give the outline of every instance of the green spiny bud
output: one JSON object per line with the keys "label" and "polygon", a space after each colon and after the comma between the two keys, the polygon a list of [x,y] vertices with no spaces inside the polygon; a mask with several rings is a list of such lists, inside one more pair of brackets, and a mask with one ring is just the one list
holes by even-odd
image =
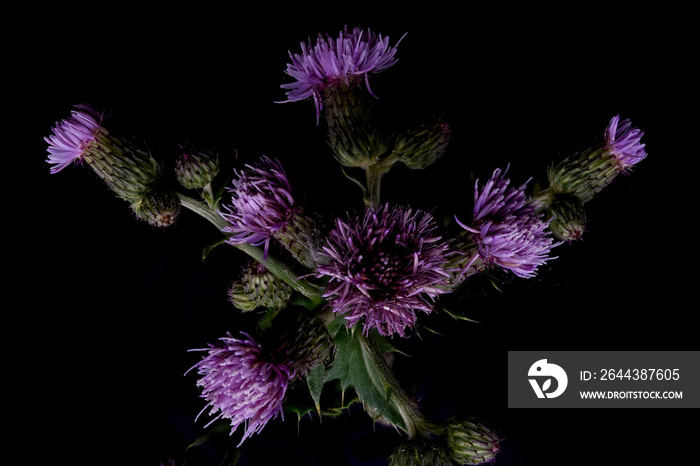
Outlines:
{"label": "green spiny bud", "polygon": [[398,159],[411,169],[424,169],[444,154],[450,138],[450,126],[441,120],[431,124],[424,124],[397,137],[394,150],[394,154],[398,156]]}
{"label": "green spiny bud", "polygon": [[486,427],[482,424],[473,419],[468,419],[463,421],[450,423],[447,427],[446,438],[446,443],[449,450],[454,461],[463,465],[476,465],[486,463],[493,461],[500,448],[499,443],[500,439],[494,432]]}
{"label": "green spiny bud", "polygon": [[292,288],[267,270],[264,266],[256,262],[250,262],[244,270],[241,279],[233,284],[229,290],[229,297],[234,306],[245,312],[254,310],[261,307],[270,309],[279,310],[286,306],[292,294]]}
{"label": "green spiny bud", "polygon": [[153,190],[136,202],[132,203],[132,209],[139,219],[147,221],[151,225],[158,227],[166,227],[172,225],[175,221],[180,212],[181,206],[179,198],[173,191]]}
{"label": "green spiny bud", "polygon": [[393,451],[389,458],[389,466],[453,466],[451,455],[441,440],[436,441],[420,436],[409,440],[402,444]]}
{"label": "green spiny bud", "polygon": [[570,242],[581,238],[586,226],[586,216],[583,204],[575,196],[557,195],[546,211],[547,217],[551,219],[549,224],[549,228],[557,239]]}
{"label": "green spiny bud", "polygon": [[582,204],[590,200],[611,182],[620,172],[620,166],[613,155],[604,148],[595,148],[585,151],[576,157],[570,157],[548,168],[548,177],[551,190],[558,194],[567,194],[577,197]]}
{"label": "green spiny bud", "polygon": [[254,295],[249,293],[244,283],[236,281],[231,285],[228,291],[229,298],[232,304],[238,309],[244,312],[252,311],[260,307]]}
{"label": "green spiny bud", "polygon": [[445,285],[448,290],[453,290],[469,277],[486,269],[486,265],[483,258],[479,252],[478,245],[472,241],[465,238],[464,232],[454,238],[447,241],[451,242],[451,250],[456,252],[450,255],[444,269],[450,276],[449,280],[445,281]]}
{"label": "green spiny bud", "polygon": [[318,221],[305,215],[300,207],[290,219],[285,228],[279,230],[274,233],[274,237],[290,252],[295,259],[308,268],[315,269],[321,259],[319,253],[323,239],[318,226]]}
{"label": "green spiny bud", "polygon": [[339,82],[325,89],[325,113],[329,128],[329,141],[337,159],[343,166],[366,168],[379,163],[381,159],[389,150],[389,144],[379,129],[377,123],[373,118],[368,92],[351,79],[348,83]]}
{"label": "green spiny bud", "polygon": [[85,153],[83,158],[119,197],[131,203],[139,202],[153,187],[160,177],[162,173],[160,166],[152,156],[146,151],[141,149],[134,144],[110,136],[105,128],[100,128],[101,134],[96,143]]}
{"label": "green spiny bud", "polygon": [[183,186],[188,189],[200,189],[210,184],[219,171],[219,161],[217,155],[209,152],[194,150],[182,151],[175,163],[175,173],[177,181]]}
{"label": "green spiny bud", "polygon": [[[265,329],[260,338],[263,347],[267,346],[275,348],[274,358],[283,363],[299,375],[303,375],[318,364],[325,364],[330,358],[333,349],[333,345],[322,315],[317,314],[313,311],[301,306],[291,306],[286,308],[276,316],[269,327]],[[264,344],[270,342],[268,346]]]}

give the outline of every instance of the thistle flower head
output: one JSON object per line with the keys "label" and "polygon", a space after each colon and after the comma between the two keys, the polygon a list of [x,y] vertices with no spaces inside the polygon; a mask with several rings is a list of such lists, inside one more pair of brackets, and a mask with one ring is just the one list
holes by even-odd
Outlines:
{"label": "thistle flower head", "polygon": [[630,120],[626,119],[620,122],[620,116],[618,115],[611,119],[605,131],[605,142],[606,148],[615,158],[620,167],[623,171],[644,159],[646,156],[645,144],[640,141],[644,133],[640,130],[632,126]]}
{"label": "thistle flower head", "polygon": [[74,161],[80,161],[91,143],[97,139],[101,130],[101,123],[102,117],[94,107],[86,104],[78,104],[71,113],[71,117],[56,123],[52,135],[44,138],[49,145],[47,163],[55,165],[50,168],[50,173],[57,173]]}
{"label": "thistle flower head", "polygon": [[315,45],[309,39],[307,43],[301,42],[302,54],[289,54],[291,61],[287,66],[285,73],[295,79],[295,82],[281,85],[283,89],[288,89],[286,102],[298,101],[313,96],[317,110],[317,117],[323,107],[323,99],[322,92],[325,87],[340,82],[346,83],[355,78],[364,78],[367,88],[371,93],[368,76],[388,69],[397,62],[395,55],[397,48],[389,45],[389,38],[378,35],[369,30],[357,27],[350,31],[346,28],[336,37],[319,34]]}
{"label": "thistle flower head", "polygon": [[259,344],[248,334],[242,332],[242,338],[237,339],[229,335],[220,339],[220,344],[209,344],[209,348],[198,350],[209,352],[195,367],[201,377],[196,384],[203,389],[201,397],[209,402],[202,411],[210,408],[210,415],[215,416],[207,425],[221,418],[230,420],[232,428],[231,434],[242,424],[245,430],[241,443],[254,434],[260,432],[269,420],[276,418],[281,413],[283,417],[282,406],[290,380],[296,375],[286,365],[267,361]]}
{"label": "thistle flower head", "polygon": [[443,269],[447,246],[435,232],[436,224],[431,215],[425,212],[386,205],[377,209],[369,209],[360,218],[337,219],[335,227],[330,233],[322,252],[328,259],[327,263],[320,265],[316,274],[330,277],[326,295],[334,312],[344,315],[350,326],[363,320],[365,334],[375,327],[381,335],[405,335],[406,329],[415,326],[417,309],[430,314],[433,305],[426,298],[432,299],[445,291],[441,284],[448,275]]}
{"label": "thistle flower head", "polygon": [[265,253],[267,253],[270,239],[276,232],[283,230],[292,218],[296,209],[291,186],[279,161],[264,156],[257,165],[246,165],[245,169],[236,173],[238,178],[233,181],[233,187],[227,189],[232,195],[231,206],[224,206],[226,212],[220,211],[219,214],[231,224],[223,230],[231,234],[226,241],[232,244],[249,243],[255,245],[265,244]]}
{"label": "thistle flower head", "polygon": [[517,188],[510,186],[510,181],[501,170],[497,169],[481,190],[476,185],[474,197],[474,214],[472,227],[456,220],[466,230],[472,233],[482,260],[488,265],[495,264],[509,270],[519,277],[530,278],[534,276],[538,267],[548,261],[551,248],[555,246],[547,230],[548,224],[536,212],[536,205],[528,201],[525,191],[525,184]]}

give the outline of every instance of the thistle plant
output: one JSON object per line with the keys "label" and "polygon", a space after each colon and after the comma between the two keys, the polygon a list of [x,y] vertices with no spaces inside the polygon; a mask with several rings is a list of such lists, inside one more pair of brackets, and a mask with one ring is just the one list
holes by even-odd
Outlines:
{"label": "thistle plant", "polygon": [[[228,291],[232,312],[256,317],[257,325],[239,329],[221,328],[221,339],[193,351],[204,355],[186,374],[200,390],[205,404],[199,417],[207,413],[203,431],[224,420],[238,447],[283,416],[290,391],[308,391],[309,412],[335,416],[353,402],[360,402],[372,420],[396,427],[405,442],[389,457],[390,464],[484,464],[497,460],[501,444],[497,426],[487,426],[477,419],[439,421],[426,417],[394,373],[384,353],[396,351],[392,342],[420,336],[431,316],[442,313],[466,319],[459,311],[441,306],[443,295],[462,293],[464,283],[495,268],[525,281],[538,275],[541,267],[555,259],[554,250],[585,236],[587,203],[605,189],[617,176],[627,174],[647,156],[640,129],[614,115],[599,141],[587,150],[553,162],[546,172],[549,185],[536,191],[508,176],[509,167],[492,167],[492,176],[473,185],[473,196],[465,196],[451,226],[435,219],[431,211],[384,201],[381,189],[383,176],[398,164],[421,171],[448,154],[453,128],[441,118],[410,127],[391,127],[379,118],[375,108],[382,102],[369,85],[376,74],[386,72],[397,62],[399,40],[391,45],[389,38],[359,27],[301,43],[301,52],[291,53],[285,72],[294,81],[281,84],[288,98],[282,102],[313,101],[317,125],[326,124],[330,155],[340,164],[339,172],[361,187],[362,210],[343,208],[335,212],[316,212],[303,205],[292,176],[278,156],[257,154],[258,160],[222,174],[219,155],[182,144],[171,172],[146,149],[113,134],[103,113],[88,104],[77,104],[68,118],[58,122],[46,140],[51,174],[57,174],[73,163],[88,165],[118,197],[127,203],[138,218],[162,229],[173,225],[183,207],[205,218],[220,234],[220,240],[205,251],[215,255],[214,245],[235,247],[247,261]],[[324,394],[335,388],[343,392],[339,404]],[[352,179],[344,170],[364,170],[365,180]]]}

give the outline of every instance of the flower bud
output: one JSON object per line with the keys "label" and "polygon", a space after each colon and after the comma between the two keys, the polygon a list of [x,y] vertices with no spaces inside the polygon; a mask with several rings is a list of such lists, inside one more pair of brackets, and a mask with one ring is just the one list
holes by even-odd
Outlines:
{"label": "flower bud", "polygon": [[395,449],[389,457],[389,466],[450,466],[453,464],[449,453],[442,442],[436,441],[422,437],[417,437],[407,441]]}
{"label": "flower bud", "polygon": [[557,195],[554,200],[546,211],[546,216],[551,219],[549,223],[549,228],[557,239],[570,242],[581,238],[586,226],[586,216],[583,204],[575,196]]}
{"label": "flower bud", "polygon": [[217,155],[206,151],[191,150],[183,151],[175,161],[175,173],[177,181],[183,186],[188,189],[200,189],[210,184],[219,171],[219,161]]}
{"label": "flower bud", "polygon": [[286,306],[292,294],[292,288],[272,274],[262,265],[256,262],[250,262],[246,267],[240,280],[234,283],[229,290],[229,297],[234,306],[245,312],[262,307],[276,310],[280,310]]}
{"label": "flower bud", "polygon": [[153,190],[136,202],[132,204],[132,209],[139,219],[147,221],[151,225],[158,227],[166,227],[172,225],[175,221],[180,212],[181,206],[179,198],[173,191]]}
{"label": "flower bud", "polygon": [[319,253],[323,239],[316,220],[305,215],[299,206],[290,218],[285,228],[276,231],[273,235],[291,254],[298,262],[311,269],[315,269],[321,260]]}
{"label": "flower bud", "polygon": [[472,419],[468,419],[463,421],[450,423],[447,427],[446,442],[448,448],[454,461],[463,465],[476,465],[486,463],[493,461],[500,448],[499,443],[500,440],[496,434],[482,424]]}
{"label": "flower bud", "polygon": [[328,361],[331,355],[333,345],[327,330],[323,317],[301,306],[291,306],[286,308],[275,317],[271,324],[261,335],[261,344],[275,349],[270,356],[271,359],[288,367],[300,377],[317,365]]}
{"label": "flower bud", "polygon": [[411,169],[424,169],[444,154],[448,143],[450,139],[450,126],[439,119],[437,122],[430,124],[424,124],[397,137],[395,145],[394,152],[405,165]]}
{"label": "flower bud", "polygon": [[488,267],[483,258],[479,253],[479,249],[476,243],[465,238],[463,233],[450,240],[450,250],[453,252],[447,257],[448,261],[444,268],[449,274],[449,279],[445,281],[444,286],[450,291],[456,289],[464,280],[473,275],[481,272]]}

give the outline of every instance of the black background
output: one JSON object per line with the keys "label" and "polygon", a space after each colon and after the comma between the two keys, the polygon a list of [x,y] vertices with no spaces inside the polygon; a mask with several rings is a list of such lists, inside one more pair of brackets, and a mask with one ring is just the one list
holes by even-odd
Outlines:
{"label": "black background", "polygon": [[[318,9],[290,4],[285,10],[236,8],[140,10],[117,7],[94,10],[58,7],[17,13],[4,32],[8,76],[5,169],[6,290],[5,295],[5,399],[11,413],[5,454],[19,454],[21,464],[62,461],[74,464],[157,464],[171,456],[188,465],[221,465],[229,441],[226,435],[184,451],[203,431],[195,373],[183,375],[200,357],[188,352],[251,323],[231,308],[224,295],[244,259],[231,248],[219,248],[203,262],[200,251],[219,235],[205,220],[185,211],[174,227],[159,231],[141,222],[84,166],[73,166],[49,176],[44,138],[76,103],[88,102],[107,112],[114,132],[143,142],[168,161],[181,143],[190,141],[220,153],[227,171],[265,155],[280,158],[303,200],[328,215],[362,207],[359,190],[343,177],[326,144],[324,122],[317,126],[312,102],[283,103],[287,50],[298,51],[300,42],[321,32],[334,34],[344,26],[368,26],[396,41],[406,32],[398,52],[399,63],[370,81],[380,105],[396,113],[396,124],[442,114],[453,126],[453,139],[446,155],[427,170],[415,172],[397,166],[384,178],[384,200],[430,210],[438,216],[469,215],[475,180],[509,164],[513,181],[544,180],[546,165],[598,141],[609,119],[619,114],[644,131],[649,156],[627,176],[621,176],[588,206],[589,224],[583,241],[561,247],[536,279],[506,281],[498,293],[484,280],[474,280],[466,298],[451,297],[452,305],[480,323],[455,322],[438,315],[426,322],[443,334],[396,342],[410,356],[399,356],[395,367],[406,389],[420,399],[426,415],[440,419],[459,414],[480,416],[505,438],[497,465],[647,463],[699,456],[689,440],[697,428],[678,423],[693,414],[676,410],[508,410],[506,406],[506,351],[511,350],[697,350],[695,284],[697,256],[695,217],[697,146],[697,32],[685,23],[689,12],[677,10],[666,17],[601,9],[563,11],[468,7],[463,12],[432,5],[383,13],[351,7]],[[392,430],[376,426],[360,411],[338,418],[271,421],[263,433],[246,442],[240,465],[275,464],[271,458],[285,458],[284,464],[380,464],[401,438]]]}

